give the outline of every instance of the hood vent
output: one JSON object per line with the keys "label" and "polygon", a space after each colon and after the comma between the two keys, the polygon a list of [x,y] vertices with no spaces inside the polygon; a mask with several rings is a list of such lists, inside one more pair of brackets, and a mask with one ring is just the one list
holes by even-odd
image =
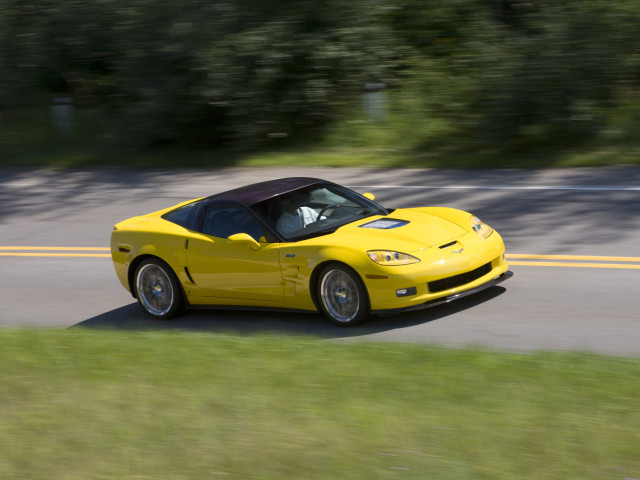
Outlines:
{"label": "hood vent", "polygon": [[404,226],[410,223],[410,221],[390,218],[382,218],[360,225],[359,228],[366,228],[387,230]]}

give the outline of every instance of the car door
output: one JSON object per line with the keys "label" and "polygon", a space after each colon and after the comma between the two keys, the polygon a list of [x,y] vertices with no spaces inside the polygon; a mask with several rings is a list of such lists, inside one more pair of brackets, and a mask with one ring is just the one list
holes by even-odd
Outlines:
{"label": "car door", "polygon": [[[259,224],[246,209],[238,206],[212,205],[205,208],[201,231],[189,239],[187,250],[187,268],[194,282],[199,288],[202,296],[219,298],[221,304],[241,304],[272,305],[277,306],[283,304],[283,280],[278,256],[279,244],[266,242]],[[229,242],[228,237],[238,233],[246,233],[259,243],[259,247],[240,242]]]}

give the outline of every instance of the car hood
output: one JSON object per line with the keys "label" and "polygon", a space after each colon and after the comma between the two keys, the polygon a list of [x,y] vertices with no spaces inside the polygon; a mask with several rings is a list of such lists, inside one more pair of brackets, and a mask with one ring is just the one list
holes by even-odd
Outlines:
{"label": "car hood", "polygon": [[372,217],[340,227],[332,236],[336,242],[358,244],[366,248],[387,249],[399,250],[408,253],[415,252],[429,247],[442,245],[468,233],[466,229],[451,221],[436,215],[415,209],[399,209],[386,216],[378,216]]}

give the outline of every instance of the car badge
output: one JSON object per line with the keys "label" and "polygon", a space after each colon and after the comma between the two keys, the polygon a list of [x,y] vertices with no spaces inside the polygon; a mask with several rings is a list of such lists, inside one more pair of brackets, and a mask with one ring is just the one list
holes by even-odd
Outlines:
{"label": "car badge", "polygon": [[463,253],[464,249],[465,248],[460,248],[459,250],[455,250],[450,253],[459,254]]}

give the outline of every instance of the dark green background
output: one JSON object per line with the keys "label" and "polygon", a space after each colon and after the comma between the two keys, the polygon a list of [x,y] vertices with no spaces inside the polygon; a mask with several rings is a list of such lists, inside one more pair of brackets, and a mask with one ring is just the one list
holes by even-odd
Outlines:
{"label": "dark green background", "polygon": [[[442,144],[457,146],[456,154],[478,155],[484,152],[506,155],[556,152],[603,144],[629,144],[633,149],[637,138],[640,77],[640,4],[634,0],[607,2],[595,0],[542,1],[456,0],[324,0],[222,0],[140,0],[124,2],[113,0],[0,0],[0,149],[5,165],[9,159],[84,143],[100,149],[147,149],[160,146],[224,152],[225,162],[249,152],[357,144],[357,134],[340,138],[329,134],[360,120],[374,131],[363,143],[374,144],[381,123],[398,133],[390,143],[416,158],[438,150]],[[383,112],[367,116],[362,107],[369,83],[385,84]],[[65,102],[71,102],[72,126],[64,125]],[[426,125],[423,130],[407,131],[405,125]]]}

